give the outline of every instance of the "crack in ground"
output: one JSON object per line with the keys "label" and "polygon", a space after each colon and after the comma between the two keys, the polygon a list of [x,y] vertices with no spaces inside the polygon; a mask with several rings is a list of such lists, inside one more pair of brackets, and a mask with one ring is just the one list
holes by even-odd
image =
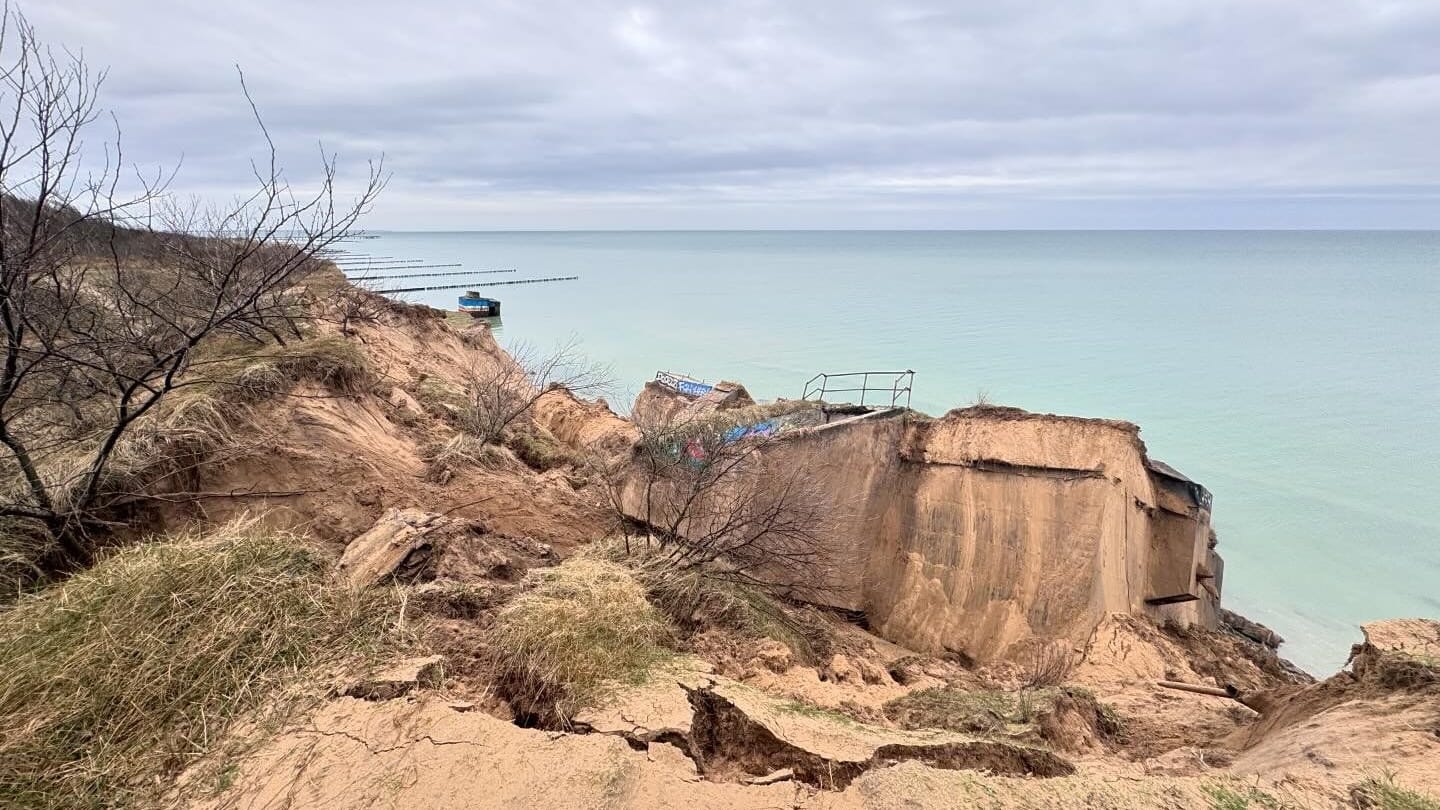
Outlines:
{"label": "crack in ground", "polygon": [[700,772],[710,778],[740,774],[759,776],[790,768],[796,781],[827,790],[842,790],[864,772],[914,760],[934,768],[950,770],[983,770],[1002,775],[1061,776],[1073,773],[1076,768],[1068,761],[1046,749],[986,739],[938,741],[934,744],[897,742],[875,746],[868,758],[861,760],[839,760],[808,750],[786,738],[784,729],[775,729],[754,719],[728,699],[710,689],[686,690],[695,712],[688,746]]}
{"label": "crack in ground", "polygon": [[378,755],[411,748],[418,743],[427,742],[437,747],[455,745],[465,745],[483,748],[487,747],[483,742],[472,740],[439,740],[428,734],[416,737],[398,745],[380,748],[373,747],[370,741],[358,735],[342,730],[327,731],[314,728],[298,730],[304,734],[310,734],[329,737],[342,737],[350,740],[362,746],[372,755]]}

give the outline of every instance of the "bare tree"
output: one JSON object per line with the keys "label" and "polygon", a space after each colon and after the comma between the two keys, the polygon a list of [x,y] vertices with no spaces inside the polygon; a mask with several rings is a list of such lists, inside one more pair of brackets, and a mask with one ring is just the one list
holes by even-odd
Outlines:
{"label": "bare tree", "polygon": [[118,133],[100,156],[81,150],[103,113],[96,103],[104,75],[92,73],[82,57],[67,51],[57,55],[41,44],[23,16],[6,9],[0,27],[0,326],[5,340],[0,386],[0,517],[37,522],[56,542],[55,552],[36,566],[48,573],[87,563],[93,550],[90,532],[106,525],[107,475],[122,440],[175,389],[191,383],[197,345],[219,335],[257,344],[296,338],[307,315],[295,291],[322,263],[318,256],[345,238],[384,185],[375,165],[350,201],[337,198],[337,161],[323,154],[317,187],[303,195],[290,186],[278,165],[276,148],[250,103],[269,150],[268,161],[254,165],[255,191],[222,207],[178,202],[168,195],[166,178],[139,179],[137,190],[124,195]]}
{"label": "bare tree", "polygon": [[461,428],[486,443],[499,443],[508,428],[529,414],[536,402],[547,392],[563,387],[578,397],[604,390],[611,382],[609,367],[585,360],[578,350],[578,341],[572,338],[548,353],[542,353],[529,344],[521,343],[511,347],[507,354],[498,352],[475,363],[466,372],[465,404],[459,419]]}
{"label": "bare tree", "polygon": [[642,538],[627,531],[627,550],[632,542],[654,543],[671,563],[682,569],[704,569],[708,576],[810,596],[833,587],[831,552],[827,545],[835,514],[799,448],[786,447],[783,439],[752,426],[713,419],[670,425],[645,425],[631,457],[609,475],[610,500],[625,525],[639,528]]}

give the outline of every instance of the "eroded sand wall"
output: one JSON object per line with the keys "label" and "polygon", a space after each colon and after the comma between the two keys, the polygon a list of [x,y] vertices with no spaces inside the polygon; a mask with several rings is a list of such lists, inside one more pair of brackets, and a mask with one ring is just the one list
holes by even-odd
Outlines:
{"label": "eroded sand wall", "polygon": [[[1213,606],[1190,603],[1157,607],[1145,603],[1156,586],[1194,591],[1194,561],[1207,558],[1208,514],[1185,517],[1162,509],[1137,428],[1127,423],[1036,415],[1002,409],[970,409],[935,420],[900,414],[877,414],[788,434],[765,448],[767,468],[803,471],[827,496],[827,567],[833,586],[814,600],[836,607],[865,611],[872,627],[884,637],[921,651],[959,651],[980,660],[1002,656],[1015,645],[1033,639],[1068,639],[1080,645],[1109,612],[1142,613],[1184,621],[1213,619]],[[1167,506],[1184,508],[1167,495]]]}
{"label": "eroded sand wall", "polygon": [[1149,527],[1143,507],[1152,497],[1135,428],[1121,423],[1034,417],[1003,419],[952,415],[937,421],[911,423],[902,451],[901,497],[893,499],[870,559],[868,612],[872,625],[887,637],[924,651],[957,650],[982,660],[1000,655],[1010,646],[1033,637],[1083,640],[1106,613],[1140,610],[1144,600],[1131,586],[1145,571]]}

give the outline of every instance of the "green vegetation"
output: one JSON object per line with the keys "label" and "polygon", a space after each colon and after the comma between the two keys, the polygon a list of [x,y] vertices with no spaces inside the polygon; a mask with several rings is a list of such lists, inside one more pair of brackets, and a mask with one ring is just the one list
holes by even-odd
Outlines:
{"label": "green vegetation", "polygon": [[561,466],[578,464],[581,460],[577,453],[554,437],[548,430],[536,424],[523,424],[507,429],[504,433],[503,442],[520,460],[533,469],[540,471],[547,471]]}
{"label": "green vegetation", "polygon": [[1433,798],[1399,786],[1395,781],[1393,774],[1387,773],[1381,776],[1369,778],[1351,788],[1351,796],[1355,806],[1362,808],[1374,808],[1378,810],[1440,810],[1440,802]]}
{"label": "green vegetation", "polygon": [[386,594],[360,594],[330,585],[324,569],[290,536],[264,531],[253,521],[240,521],[203,536],[190,535],[123,549],[63,583],[22,598],[0,616],[0,794],[15,806],[43,808],[113,807],[139,803],[160,787],[156,777],[170,777],[211,748],[238,714],[264,707],[278,713],[298,699],[298,687],[312,668],[364,659],[398,641],[390,629],[393,607]]}
{"label": "green vegetation", "polygon": [[1058,690],[1049,689],[1032,692],[1008,692],[992,690],[966,690],[945,686],[916,691],[887,702],[884,707],[885,716],[904,728],[933,728],[970,733],[999,731],[1009,727],[1030,725],[1040,709],[1052,705],[1059,694]]}
{"label": "green vegetation", "polygon": [[670,657],[671,626],[647,600],[645,588],[622,566],[596,559],[574,558],[557,567],[532,571],[525,579],[527,589],[497,613],[490,635],[490,646],[511,704],[561,724],[578,710],[595,704],[617,683],[642,683],[651,668]]}
{"label": "green vegetation", "polygon": [[793,714],[816,719],[824,720],[829,722],[852,727],[862,725],[859,721],[841,712],[821,707],[814,704],[791,700],[784,700],[776,703],[775,708],[782,713]]}
{"label": "green vegetation", "polygon": [[1094,728],[1102,736],[1112,739],[1122,738],[1124,733],[1123,721],[1112,707],[1097,700],[1092,692],[1078,687],[1052,687],[1014,691],[968,690],[946,686],[916,691],[886,703],[883,710],[888,718],[907,729],[934,728],[969,733],[993,733],[1024,734],[1035,730],[1041,715],[1054,711],[1059,701],[1066,700],[1085,711],[1094,711]]}
{"label": "green vegetation", "polygon": [[433,377],[423,377],[418,381],[414,395],[417,401],[425,411],[434,416],[454,422],[467,405],[466,393],[462,388]]}
{"label": "green vegetation", "polygon": [[1272,795],[1255,787],[1222,783],[1216,783],[1204,786],[1203,790],[1210,799],[1211,810],[1249,810],[1253,808],[1283,808],[1282,803]]}

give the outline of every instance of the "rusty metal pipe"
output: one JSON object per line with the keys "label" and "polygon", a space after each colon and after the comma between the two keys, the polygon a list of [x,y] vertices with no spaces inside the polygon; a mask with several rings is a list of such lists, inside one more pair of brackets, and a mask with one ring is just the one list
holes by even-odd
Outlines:
{"label": "rusty metal pipe", "polygon": [[1233,685],[1228,685],[1222,688],[1163,680],[1156,682],[1158,686],[1171,689],[1205,695],[1228,698],[1234,700],[1263,715],[1273,708],[1273,700],[1264,693],[1247,693],[1243,692]]}

